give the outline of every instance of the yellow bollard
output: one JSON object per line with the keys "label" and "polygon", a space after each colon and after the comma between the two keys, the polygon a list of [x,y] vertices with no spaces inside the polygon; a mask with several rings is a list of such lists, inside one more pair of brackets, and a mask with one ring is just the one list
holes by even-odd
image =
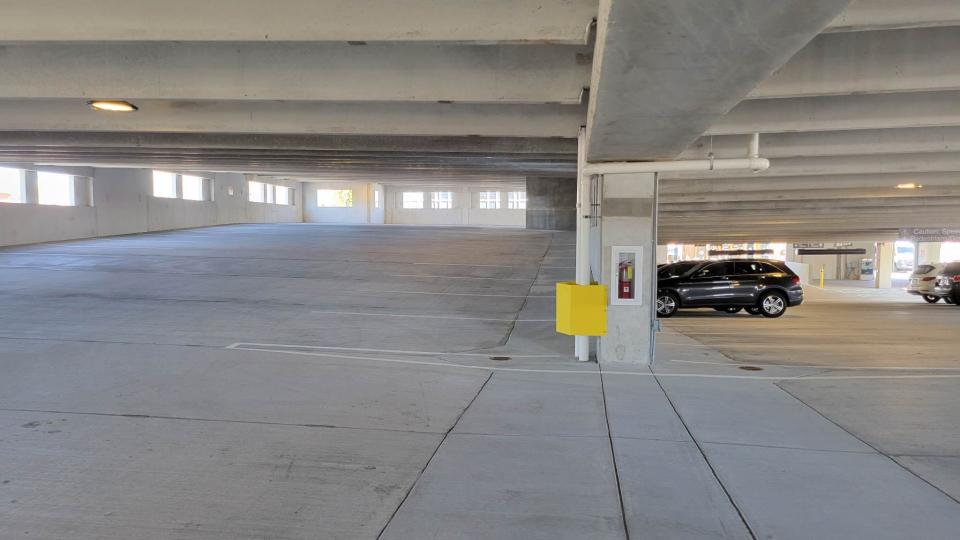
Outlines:
{"label": "yellow bollard", "polygon": [[824,288],[824,268],[825,267],[821,266],[820,271],[820,289]]}

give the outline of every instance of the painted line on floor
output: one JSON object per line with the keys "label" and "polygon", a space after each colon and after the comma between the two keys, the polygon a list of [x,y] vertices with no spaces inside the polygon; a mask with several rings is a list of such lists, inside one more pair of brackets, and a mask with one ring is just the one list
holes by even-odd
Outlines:
{"label": "painted line on floor", "polygon": [[443,279],[453,279],[476,280],[503,281],[529,282],[534,281],[537,277],[525,278],[507,278],[485,277],[463,276],[422,275],[420,274],[388,274],[388,277],[420,278]]}
{"label": "painted line on floor", "polygon": [[[578,374],[601,375],[600,369],[592,370],[576,370],[492,367],[488,366],[474,366],[444,362],[435,362],[392,358],[370,357],[318,352],[247,347],[234,343],[226,349],[316,357],[344,359],[396,364],[421,365],[435,367],[443,367],[482,371],[557,374]],[[602,374],[671,378],[692,378],[770,381],[799,380],[865,380],[888,379],[960,379],[960,374],[928,375],[861,375],[839,376],[768,376],[666,373],[603,370]],[[282,347],[304,347],[286,345]]]}
{"label": "painted line on floor", "polygon": [[435,292],[421,291],[406,291],[387,290],[383,291],[374,291],[368,294],[413,294],[430,295],[453,296],[487,297],[514,298],[555,298],[555,295],[516,295],[494,294],[466,293]]}
{"label": "painted line on floor", "polygon": [[[154,249],[153,244],[145,246],[120,246],[116,252],[109,253],[97,252],[69,253],[60,253],[53,251],[6,251],[0,250],[0,256],[7,255],[51,256],[100,257],[109,257],[122,258],[134,256],[139,257],[161,257],[168,258],[173,257],[195,259],[219,259],[230,260],[239,258],[253,260],[282,261],[296,261],[319,265],[355,264],[440,266],[463,267],[500,268],[526,268],[532,270],[540,267],[535,261],[525,265],[503,265],[481,264],[419,262],[386,260],[380,261],[345,259],[297,258],[287,257],[252,257],[248,255],[220,255],[198,254],[182,255],[165,253],[161,254],[129,252],[130,249]],[[96,247],[97,245],[88,246],[50,246],[55,248],[84,249]],[[156,249],[182,249],[183,245],[173,247],[156,247]]]}
{"label": "painted line on floor", "polygon": [[960,372],[960,367],[931,367],[927,366],[919,367],[897,366],[880,366],[876,367],[862,366],[841,366],[819,365],[787,364],[755,363],[734,363],[671,359],[670,362],[690,364],[713,365],[733,367],[746,366],[769,367],[795,368],[810,369],[839,370],[849,370],[872,371],[880,370],[901,371],[956,371]]}
{"label": "painted line on floor", "polygon": [[569,355],[517,355],[501,352],[476,353],[458,352],[432,351],[402,350],[388,349],[321,346],[263,343],[238,342],[230,345],[225,348],[230,349],[236,349],[245,346],[291,348],[299,348],[323,350],[360,352],[425,356],[456,356],[479,357],[487,357],[501,355],[507,355],[513,358],[569,358]]}
{"label": "painted line on floor", "polygon": [[356,316],[409,318],[428,319],[453,320],[487,321],[498,322],[555,322],[555,319],[529,319],[495,318],[467,317],[440,315],[421,315],[369,312],[353,312],[331,311],[311,311],[311,313],[325,315],[337,315]]}
{"label": "painted line on floor", "polygon": [[[419,262],[410,262],[405,264],[428,266],[443,266],[466,267],[478,267],[501,268],[515,268],[519,266],[513,265],[478,264],[458,263],[441,263]],[[532,263],[527,266],[533,267],[537,266],[536,263]]]}

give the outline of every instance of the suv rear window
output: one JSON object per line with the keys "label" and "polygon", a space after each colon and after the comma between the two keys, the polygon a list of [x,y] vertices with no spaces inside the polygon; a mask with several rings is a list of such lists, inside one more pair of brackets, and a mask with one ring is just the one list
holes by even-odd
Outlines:
{"label": "suv rear window", "polygon": [[760,261],[735,261],[735,272],[739,275],[752,275],[778,273],[784,273],[784,271],[772,264]]}
{"label": "suv rear window", "polygon": [[952,262],[946,266],[944,273],[949,275],[953,275],[960,274],[960,262]]}
{"label": "suv rear window", "polygon": [[914,273],[916,275],[923,275],[929,273],[935,269],[935,267],[931,265],[919,265]]}

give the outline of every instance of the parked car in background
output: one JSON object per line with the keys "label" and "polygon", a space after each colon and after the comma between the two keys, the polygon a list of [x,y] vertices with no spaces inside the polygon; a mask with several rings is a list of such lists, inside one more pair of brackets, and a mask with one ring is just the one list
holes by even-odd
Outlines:
{"label": "parked car in background", "polygon": [[686,261],[663,266],[658,271],[658,291],[656,305],[658,317],[670,317],[682,308],[712,308],[730,313],[736,313],[744,309],[752,314],[775,318],[783,315],[788,307],[800,305],[803,301],[803,293],[799,278],[781,261],[750,259],[744,260],[710,261]]}
{"label": "parked car in background", "polygon": [[943,270],[937,278],[934,290],[934,294],[939,297],[944,298],[947,302],[960,306],[960,262],[953,262],[946,265]]}
{"label": "parked car in background", "polygon": [[935,289],[937,282],[937,278],[942,274],[946,267],[944,264],[921,264],[911,275],[906,291],[910,294],[921,296],[927,303],[936,303],[942,298],[936,294]]}

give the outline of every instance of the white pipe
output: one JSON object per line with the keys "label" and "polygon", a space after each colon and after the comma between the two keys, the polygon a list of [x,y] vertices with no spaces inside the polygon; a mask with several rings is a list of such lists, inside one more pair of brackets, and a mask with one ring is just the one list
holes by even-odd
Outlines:
{"label": "white pipe", "polygon": [[728,159],[698,160],[666,161],[638,162],[618,162],[588,163],[582,169],[582,174],[587,176],[592,175],[613,174],[649,173],[730,170],[735,169],[761,171],[770,168],[770,161],[765,158],[730,158]]}
{"label": "white pipe", "polygon": [[724,170],[750,170],[757,172],[769,169],[770,163],[769,159],[759,157],[759,133],[753,133],[749,142],[748,158],[736,158],[696,160],[635,162],[611,162],[586,164],[578,168],[581,175],[623,174],[640,173],[687,172]]}
{"label": "white pipe", "polygon": [[[576,255],[576,284],[581,285],[590,285],[590,278],[589,258],[590,254],[590,224],[588,220],[590,199],[590,175],[578,174],[577,180],[576,229],[577,238],[575,251]],[[582,362],[589,361],[589,336],[575,336],[575,354],[578,360]],[[585,145],[586,127],[581,127],[578,134],[578,170],[582,170],[585,160]]]}
{"label": "white pipe", "polygon": [[751,137],[749,148],[748,157],[754,159],[760,158],[759,149],[759,133],[754,133]]}

